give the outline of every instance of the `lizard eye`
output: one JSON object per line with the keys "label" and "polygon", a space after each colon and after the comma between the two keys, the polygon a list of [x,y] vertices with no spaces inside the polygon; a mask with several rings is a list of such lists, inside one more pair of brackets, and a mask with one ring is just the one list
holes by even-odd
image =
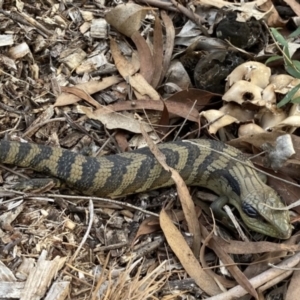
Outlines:
{"label": "lizard eye", "polygon": [[245,214],[246,214],[250,217],[253,218],[257,218],[259,214],[258,213],[256,209],[248,203],[244,202],[242,204],[242,208]]}

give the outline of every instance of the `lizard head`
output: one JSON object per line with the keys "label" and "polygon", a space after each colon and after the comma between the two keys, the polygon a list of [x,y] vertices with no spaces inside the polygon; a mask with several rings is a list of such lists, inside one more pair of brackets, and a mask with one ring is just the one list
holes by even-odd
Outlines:
{"label": "lizard head", "polygon": [[293,227],[290,222],[289,211],[282,202],[278,194],[273,189],[266,185],[264,185],[264,188],[247,194],[241,197],[242,201],[241,205],[235,206],[238,210],[243,220],[247,227],[257,232],[270,236],[281,239],[288,239],[291,235]]}

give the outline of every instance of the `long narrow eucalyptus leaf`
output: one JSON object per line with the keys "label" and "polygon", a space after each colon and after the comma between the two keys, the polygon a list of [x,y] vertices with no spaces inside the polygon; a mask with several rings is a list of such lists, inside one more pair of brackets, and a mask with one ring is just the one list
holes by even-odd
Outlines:
{"label": "long narrow eucalyptus leaf", "polygon": [[290,102],[291,102],[291,101],[296,93],[299,89],[300,88],[300,84],[299,84],[296,86],[286,94],[286,95],[277,105],[278,109],[279,108]]}

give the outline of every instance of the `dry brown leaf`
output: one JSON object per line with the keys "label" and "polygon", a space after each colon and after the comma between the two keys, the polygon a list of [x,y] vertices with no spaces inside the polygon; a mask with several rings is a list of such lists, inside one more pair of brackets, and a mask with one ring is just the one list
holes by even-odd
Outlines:
{"label": "dry brown leaf", "polygon": [[[160,101],[150,100],[145,101],[136,101],[133,103],[128,101],[115,103],[116,104],[108,105],[107,108],[108,110],[113,111],[136,110],[152,110],[163,111],[164,107],[163,103]],[[187,102],[183,103],[167,100],[164,102],[167,108],[169,113],[189,120],[194,122],[199,123],[199,115],[197,110],[193,107],[193,103]]]}
{"label": "dry brown leaf", "polygon": [[[100,91],[120,82],[123,79],[117,76],[111,76],[105,78],[100,81],[91,81],[84,83],[76,85],[75,87],[84,91],[85,91],[86,94],[90,95]],[[81,98],[73,94],[66,93],[62,93],[62,94],[58,96],[54,105],[56,107],[68,105],[76,103],[81,100]]]}
{"label": "dry brown leaf", "polygon": [[286,133],[283,132],[266,132],[258,134],[255,135],[245,136],[238,138],[232,140],[228,142],[228,144],[236,148],[240,149],[244,149],[247,148],[250,153],[253,146],[257,149],[261,149],[261,145],[265,143],[275,143],[277,138],[282,135]]}
{"label": "dry brown leaf", "polygon": [[148,83],[151,83],[153,76],[154,71],[153,58],[149,47],[145,40],[137,30],[131,37],[137,48],[139,58],[140,62],[140,73]]}
{"label": "dry brown leaf", "polygon": [[[211,236],[213,237],[208,241],[208,245],[216,254],[222,262],[222,263],[226,265],[227,268],[230,273],[234,278],[246,291],[257,299],[258,299],[258,296],[256,291],[251,284],[247,278],[234,262],[232,258],[227,254],[219,244],[215,238],[215,236]],[[201,230],[203,234],[204,239],[208,238],[209,233],[205,227],[201,226]]]}
{"label": "dry brown leaf", "polygon": [[224,251],[227,253],[234,254],[254,254],[268,252],[287,251],[292,252],[299,251],[300,249],[300,245],[292,245],[285,243],[275,243],[263,241],[259,242],[245,242],[233,240],[226,240],[226,241],[222,238],[215,236],[214,238],[215,240],[222,249]]}
{"label": "dry brown leaf", "polygon": [[172,101],[182,103],[188,103],[191,108],[195,103],[195,108],[199,111],[203,110],[208,103],[212,100],[212,98],[216,97],[220,98],[221,95],[212,93],[211,92],[193,88],[190,88],[190,89],[178,92],[174,94],[168,98],[168,101]]}
{"label": "dry brown leaf", "polygon": [[126,136],[126,132],[125,132],[122,130],[118,130],[115,135],[114,137],[118,145],[122,152],[126,152],[124,151],[128,150],[129,146]]}
{"label": "dry brown leaf", "polygon": [[[299,200],[300,196],[300,187],[289,184],[290,183],[287,182],[298,183],[285,173],[287,167],[289,171],[295,170],[293,171],[298,173],[296,178],[299,178],[299,168],[294,165],[289,165],[285,168],[282,169],[281,172],[275,172],[271,170],[263,168],[260,166],[261,169],[268,172],[269,174],[274,175],[268,178],[268,185],[277,191],[280,196],[283,200],[286,205],[290,205],[294,203]],[[300,214],[300,206],[298,206],[291,209],[299,214]],[[286,182],[279,180],[282,179],[286,181]],[[272,177],[274,176],[279,178],[279,179]]]}
{"label": "dry brown leaf", "polygon": [[162,29],[159,17],[156,15],[154,28],[153,39],[153,58],[154,70],[155,70],[151,84],[153,88],[156,88],[159,84],[163,68],[163,36]]}
{"label": "dry brown leaf", "polygon": [[221,291],[214,281],[201,267],[198,261],[191,250],[180,232],[173,223],[164,209],[161,210],[160,217],[160,225],[163,231],[168,243],[175,254],[190,277],[193,278],[198,286],[209,295],[218,295]]}
{"label": "dry brown leaf", "polygon": [[161,10],[161,17],[165,25],[165,33],[166,31],[165,38],[165,51],[163,57],[163,65],[160,82],[158,83],[161,83],[168,69],[170,64],[174,46],[175,38],[175,29],[171,18],[167,15],[166,11]]}
{"label": "dry brown leaf", "polygon": [[[300,264],[299,262],[297,266],[295,266],[295,271],[294,271],[290,282],[288,288],[287,292],[285,296],[285,300],[293,300],[298,299],[298,298],[300,294],[300,284],[299,286],[300,278],[300,274],[299,267],[300,269]],[[300,8],[298,9],[300,10]],[[300,11],[299,12],[300,15]]]}
{"label": "dry brown leaf", "polygon": [[133,76],[128,76],[128,81],[133,88],[140,94],[143,96],[148,95],[151,99],[155,100],[159,100],[160,98],[160,96],[155,89],[153,89],[151,85],[149,85],[142,75],[137,73]]}
{"label": "dry brown leaf", "polygon": [[81,99],[85,100],[92,105],[97,108],[100,108],[101,106],[99,103],[83,90],[76,87],[61,87],[61,91],[65,93],[69,93],[74,95]]}
{"label": "dry brown leaf", "polygon": [[158,217],[150,216],[143,221],[139,227],[137,234],[136,232],[135,240],[141,236],[142,235],[151,234],[149,233],[157,232],[160,228]]}
{"label": "dry brown leaf", "polygon": [[154,10],[153,8],[145,7],[136,4],[131,2],[132,3],[121,4],[107,12],[105,18],[108,23],[129,38],[133,34],[140,29],[141,23],[149,10]]}
{"label": "dry brown leaf", "polygon": [[131,61],[127,60],[123,54],[121,52],[118,45],[114,39],[110,39],[110,47],[111,51],[115,64],[119,72],[126,82],[128,77],[134,74],[139,70],[140,66],[140,65],[139,61],[135,60],[134,54],[132,55],[132,59]]}
{"label": "dry brown leaf", "polygon": [[112,38],[110,45],[112,54],[117,68],[119,72],[126,81],[142,96],[147,95],[154,100],[159,100],[160,98],[159,94],[152,87],[145,79],[141,74],[135,74],[138,70],[137,66],[129,62],[122,54],[116,42]]}

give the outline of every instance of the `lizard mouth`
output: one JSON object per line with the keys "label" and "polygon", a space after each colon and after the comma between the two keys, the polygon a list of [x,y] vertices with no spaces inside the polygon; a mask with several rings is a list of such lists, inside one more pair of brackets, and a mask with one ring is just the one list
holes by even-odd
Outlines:
{"label": "lizard mouth", "polygon": [[288,223],[280,224],[276,224],[273,222],[269,222],[266,218],[261,216],[251,217],[243,212],[242,213],[240,212],[243,220],[247,227],[257,232],[276,238],[282,239],[286,239],[290,238],[293,227],[289,224]]}

